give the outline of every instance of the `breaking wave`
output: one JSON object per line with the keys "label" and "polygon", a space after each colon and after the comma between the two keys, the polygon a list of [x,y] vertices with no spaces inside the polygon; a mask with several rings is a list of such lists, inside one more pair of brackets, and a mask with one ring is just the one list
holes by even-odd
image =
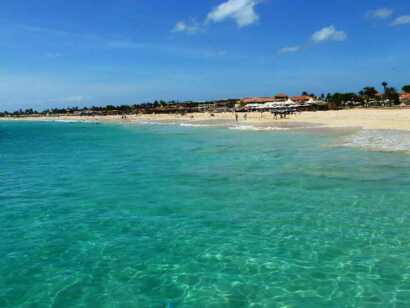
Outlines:
{"label": "breaking wave", "polygon": [[180,123],[179,126],[184,127],[208,127],[213,125],[206,124],[202,124],[186,123]]}
{"label": "breaking wave", "polygon": [[237,126],[229,127],[229,129],[234,130],[254,131],[282,131],[289,130],[289,128],[280,127],[266,126],[262,126],[244,125],[239,125]]}
{"label": "breaking wave", "polygon": [[410,131],[382,130],[361,130],[355,134],[350,136],[346,138],[342,144],[342,146],[361,148],[374,151],[384,151],[388,152],[395,151],[403,151],[410,152]]}
{"label": "breaking wave", "polygon": [[155,121],[138,121],[137,124],[144,125],[165,125],[168,123],[164,123]]}

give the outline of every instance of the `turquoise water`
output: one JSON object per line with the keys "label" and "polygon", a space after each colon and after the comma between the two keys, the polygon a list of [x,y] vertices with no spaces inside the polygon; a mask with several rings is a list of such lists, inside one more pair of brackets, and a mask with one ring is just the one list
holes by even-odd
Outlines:
{"label": "turquoise water", "polygon": [[385,153],[331,146],[339,138],[338,133],[289,131],[271,132],[232,131],[222,128],[192,128],[172,126],[102,125],[75,123],[22,123],[0,122],[0,307],[180,307],[410,307],[410,155],[402,153]]}

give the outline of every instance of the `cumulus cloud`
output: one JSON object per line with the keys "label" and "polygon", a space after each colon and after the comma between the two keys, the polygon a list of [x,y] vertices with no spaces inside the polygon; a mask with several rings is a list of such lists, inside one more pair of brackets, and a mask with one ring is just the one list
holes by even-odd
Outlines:
{"label": "cumulus cloud", "polygon": [[386,8],[382,8],[374,10],[368,12],[368,17],[378,19],[386,19],[392,16],[393,14],[393,10]]}
{"label": "cumulus cloud", "polygon": [[285,47],[280,49],[279,52],[279,53],[284,54],[288,53],[292,53],[300,51],[301,47],[299,46],[291,46],[289,47]]}
{"label": "cumulus cloud", "polygon": [[[327,41],[342,41],[346,40],[347,36],[346,32],[338,30],[333,26],[329,26],[321,29],[313,33],[310,38],[310,42],[316,43],[321,43]],[[310,47],[311,45],[308,41],[306,44],[290,46],[285,47],[278,50],[278,54],[284,54],[295,53],[301,51]]]}
{"label": "cumulus cloud", "polygon": [[334,26],[327,26],[329,27],[325,27],[314,33],[313,34],[311,38],[315,43],[319,43],[327,41],[343,41],[347,38],[347,34],[343,31],[341,31],[337,30]]}
{"label": "cumulus cloud", "polygon": [[183,21],[178,21],[175,25],[173,29],[173,32],[182,32],[186,33],[193,34],[197,33],[199,29],[199,25],[194,21],[191,22],[193,23],[187,23]]}
{"label": "cumulus cloud", "polygon": [[207,21],[217,22],[221,22],[227,19],[233,19],[239,27],[247,26],[257,21],[259,17],[255,11],[255,7],[261,0],[228,0],[215,8],[208,14]]}
{"label": "cumulus cloud", "polygon": [[410,15],[404,15],[397,17],[392,23],[392,25],[396,26],[410,24]]}

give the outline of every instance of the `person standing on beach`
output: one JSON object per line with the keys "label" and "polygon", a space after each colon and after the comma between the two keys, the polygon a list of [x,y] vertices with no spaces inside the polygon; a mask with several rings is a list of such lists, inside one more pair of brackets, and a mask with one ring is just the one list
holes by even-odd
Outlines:
{"label": "person standing on beach", "polygon": [[238,121],[238,115],[239,114],[235,113],[235,119],[237,123]]}
{"label": "person standing on beach", "polygon": [[244,115],[244,119],[246,122],[247,118],[247,113],[245,113]]}

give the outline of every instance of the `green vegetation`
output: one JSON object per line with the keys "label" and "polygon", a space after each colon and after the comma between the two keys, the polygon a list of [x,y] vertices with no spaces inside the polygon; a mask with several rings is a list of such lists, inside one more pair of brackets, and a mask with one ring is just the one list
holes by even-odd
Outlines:
{"label": "green vegetation", "polygon": [[355,93],[337,93],[331,94],[329,93],[326,97],[326,101],[330,103],[331,103],[337,107],[343,107],[357,105],[362,105],[362,101],[360,97]]}
{"label": "green vegetation", "polygon": [[406,85],[402,87],[402,91],[408,93],[410,93],[410,85]]}
{"label": "green vegetation", "polygon": [[188,101],[183,102],[171,101],[167,102],[163,100],[145,103],[129,105],[117,105],[96,106],[80,108],[76,107],[58,108],[47,109],[42,111],[38,111],[31,109],[22,110],[22,109],[12,112],[0,112],[0,117],[15,116],[34,116],[61,115],[116,115],[158,113],[183,113],[196,112],[206,110],[221,110],[234,107],[238,100],[236,99],[227,99],[221,100],[200,102]]}
{"label": "green vegetation", "polygon": [[[116,106],[114,105],[85,107],[81,109],[77,107],[57,108],[49,109],[42,111],[38,111],[31,109],[19,110],[12,112],[0,112],[0,117],[15,116],[32,116],[61,115],[120,115],[145,113],[182,113],[201,112],[208,111],[213,112],[233,110],[239,99],[226,99],[224,100],[205,101],[203,102],[187,101],[183,102],[158,100],[151,102],[129,105],[124,104]],[[319,97],[312,93],[305,91],[301,92],[303,96],[309,96],[321,101],[321,110],[348,108],[359,106],[366,107],[389,107],[400,104],[400,94],[394,87],[390,87],[388,82],[384,81],[380,84],[383,88],[383,93],[379,93],[375,87],[367,86],[357,93],[352,92],[342,93],[337,92],[335,93],[321,94]],[[401,90],[406,93],[410,93],[410,85],[404,85]]]}

